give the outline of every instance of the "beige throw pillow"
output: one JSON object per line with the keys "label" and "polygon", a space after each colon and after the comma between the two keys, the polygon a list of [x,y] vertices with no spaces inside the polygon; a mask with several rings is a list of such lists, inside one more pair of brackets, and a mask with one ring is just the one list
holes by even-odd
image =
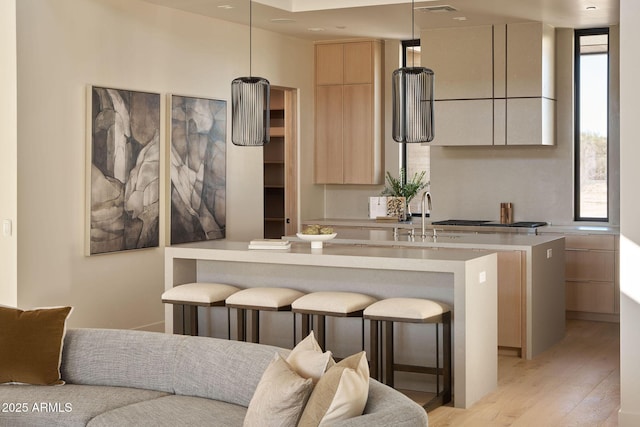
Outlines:
{"label": "beige throw pillow", "polygon": [[45,308],[26,311],[14,308],[0,306],[0,383],[23,383],[41,385],[53,385],[64,384],[60,377],[60,371],[61,355],[66,328],[66,321],[72,310],[72,307]]}
{"label": "beige throw pillow", "polygon": [[304,378],[312,378],[314,385],[326,371],[330,367],[335,363],[332,357],[332,353],[329,351],[323,353],[321,348],[315,338],[313,330],[309,335],[294,347],[287,357],[286,360],[299,375]]}
{"label": "beige throw pillow", "polygon": [[313,383],[311,379],[305,379],[298,375],[286,361],[277,353],[275,358],[266,369],[260,381],[250,402],[243,424],[246,427],[296,426],[311,392],[313,388]]}
{"label": "beige throw pillow", "polygon": [[332,367],[320,378],[311,395],[300,420],[299,427],[312,427],[328,425],[334,422],[361,415],[366,405],[369,389],[369,369],[365,352],[360,352],[341,361]]}

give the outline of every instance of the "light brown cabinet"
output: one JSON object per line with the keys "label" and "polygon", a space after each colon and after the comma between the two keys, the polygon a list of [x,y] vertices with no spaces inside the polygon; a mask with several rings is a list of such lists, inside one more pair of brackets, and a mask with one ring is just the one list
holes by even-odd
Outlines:
{"label": "light brown cabinet", "polygon": [[321,43],[316,44],[315,150],[314,181],[321,184],[382,184],[382,110],[381,105],[382,87],[381,64],[382,46],[380,41],[379,40],[354,41]]}
{"label": "light brown cabinet", "polygon": [[566,280],[566,308],[569,317],[597,320],[617,320],[619,315],[618,247],[619,243],[617,236],[611,235],[565,235]]}
{"label": "light brown cabinet", "polygon": [[525,297],[524,286],[525,280],[523,276],[525,271],[525,256],[523,252],[519,251],[511,251],[507,252],[497,252],[498,258],[498,346],[519,350],[518,352],[523,353],[525,320],[524,317]]}

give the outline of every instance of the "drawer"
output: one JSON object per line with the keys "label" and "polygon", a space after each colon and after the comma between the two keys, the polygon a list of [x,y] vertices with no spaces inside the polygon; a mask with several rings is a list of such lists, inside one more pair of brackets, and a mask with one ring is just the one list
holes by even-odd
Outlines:
{"label": "drawer", "polygon": [[615,295],[616,295],[614,283],[610,282],[590,282],[568,281],[566,284],[566,310],[573,311],[600,313],[608,313],[612,314],[616,312]]}
{"label": "drawer", "polygon": [[585,251],[565,250],[566,280],[583,281],[594,281],[611,282],[615,281],[615,252],[603,251]]}
{"label": "drawer", "polygon": [[606,250],[615,250],[615,235],[573,235],[569,234],[565,236],[565,249],[583,249]]}

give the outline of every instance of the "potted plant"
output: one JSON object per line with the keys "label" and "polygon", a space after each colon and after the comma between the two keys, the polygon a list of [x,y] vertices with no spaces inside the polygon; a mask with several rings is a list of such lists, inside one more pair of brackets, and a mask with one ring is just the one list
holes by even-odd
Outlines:
{"label": "potted plant", "polygon": [[406,212],[410,215],[409,206],[410,201],[423,189],[430,183],[423,180],[427,171],[416,172],[409,181],[408,179],[407,181],[406,170],[402,167],[398,178],[393,177],[387,170],[386,175],[386,180],[387,184],[381,194],[383,196],[404,197],[406,202],[407,208]]}

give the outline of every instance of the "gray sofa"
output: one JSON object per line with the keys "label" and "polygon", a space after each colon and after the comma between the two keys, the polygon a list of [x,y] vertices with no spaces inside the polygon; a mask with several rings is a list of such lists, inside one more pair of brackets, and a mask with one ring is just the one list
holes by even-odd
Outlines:
{"label": "gray sofa", "polygon": [[[136,331],[95,329],[76,329],[67,331],[62,356],[61,375],[66,384],[61,386],[0,385],[0,426],[24,427],[45,426],[154,426],[241,426],[249,403],[263,372],[279,348],[270,346],[218,339]],[[371,379],[368,402],[363,415],[334,425],[343,426],[427,426],[427,416],[422,408],[400,393]]]}

